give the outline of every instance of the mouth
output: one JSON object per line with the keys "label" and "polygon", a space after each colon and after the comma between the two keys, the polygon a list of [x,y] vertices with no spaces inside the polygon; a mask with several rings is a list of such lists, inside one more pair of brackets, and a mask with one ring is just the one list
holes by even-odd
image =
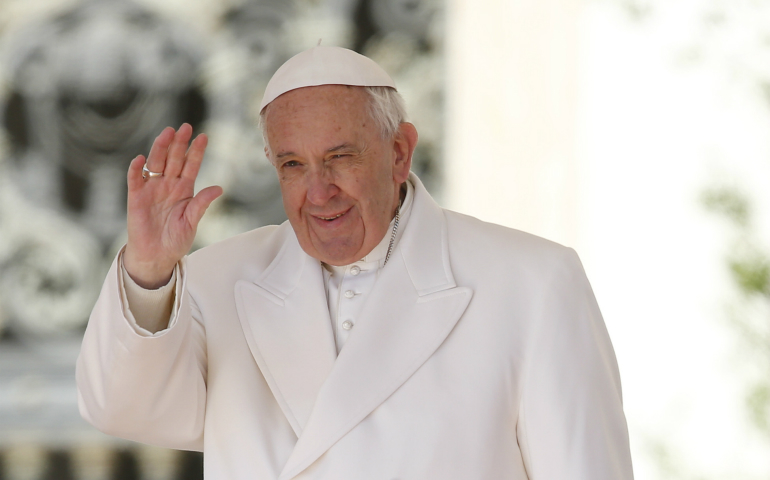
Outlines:
{"label": "mouth", "polygon": [[334,223],[334,221],[339,219],[347,214],[351,210],[349,209],[344,211],[337,214],[327,216],[323,215],[312,215],[322,223]]}
{"label": "mouth", "polygon": [[340,217],[346,213],[347,212],[343,212],[341,213],[331,217],[318,216],[316,217],[322,220],[329,221],[335,220],[335,219]]}

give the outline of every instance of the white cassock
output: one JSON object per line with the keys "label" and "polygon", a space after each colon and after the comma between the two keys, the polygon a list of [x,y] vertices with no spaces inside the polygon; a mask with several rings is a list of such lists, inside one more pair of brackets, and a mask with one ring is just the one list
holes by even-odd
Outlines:
{"label": "white cassock", "polygon": [[85,419],[109,434],[161,446],[205,451],[204,474],[208,480],[299,479],[329,480],[390,479],[631,480],[633,476],[617,366],[609,337],[579,260],[574,251],[546,240],[439,208],[413,174],[399,233],[389,262],[382,267],[388,237],[363,261],[340,269],[326,269],[302,250],[289,223],[257,229],[200,250],[182,261],[177,269],[176,302],[169,327],[154,334],[139,327],[128,309],[117,261],[110,271],[87,328],[77,370],[80,410]]}

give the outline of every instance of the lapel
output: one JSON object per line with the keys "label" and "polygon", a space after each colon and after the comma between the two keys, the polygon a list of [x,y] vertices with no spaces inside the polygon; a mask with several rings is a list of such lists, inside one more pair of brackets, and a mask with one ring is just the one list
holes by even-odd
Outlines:
{"label": "lapel", "polygon": [[329,316],[320,263],[302,250],[287,221],[281,228],[285,237],[280,251],[259,279],[254,282],[243,280],[238,281],[235,286],[235,301],[239,318],[251,352],[276,400],[297,436],[301,435],[321,387],[329,375],[337,355]]}
{"label": "lapel", "polygon": [[410,377],[435,351],[443,342],[465,310],[472,296],[471,289],[456,286],[449,263],[446,223],[443,211],[431,198],[416,176],[412,175],[415,191],[413,206],[406,228],[386,267],[382,269],[374,289],[363,310],[355,330],[346,343],[318,394],[312,411],[294,449],[279,478],[289,480],[303,471],[382,403]]}

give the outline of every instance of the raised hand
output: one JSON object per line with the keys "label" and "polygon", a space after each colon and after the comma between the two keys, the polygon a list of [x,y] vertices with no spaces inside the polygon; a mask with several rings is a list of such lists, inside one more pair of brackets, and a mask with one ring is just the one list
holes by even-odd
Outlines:
{"label": "raised hand", "polygon": [[[220,186],[207,187],[194,196],[194,183],[198,174],[208,140],[205,134],[198,135],[188,147],[192,134],[192,127],[185,123],[177,131],[167,126],[155,140],[148,157],[138,156],[131,162],[128,173],[128,240],[123,259],[126,270],[133,280],[142,287],[150,289],[157,288],[167,283],[176,264],[191,248],[199,221],[212,201],[223,193]],[[150,172],[162,173],[162,175],[143,177],[142,170],[145,165]]]}

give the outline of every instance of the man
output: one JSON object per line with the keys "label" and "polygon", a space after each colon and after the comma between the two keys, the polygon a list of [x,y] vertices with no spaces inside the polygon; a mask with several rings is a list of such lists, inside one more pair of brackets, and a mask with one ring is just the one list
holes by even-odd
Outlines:
{"label": "man", "polygon": [[78,364],[79,401],[83,417],[107,433],[166,447],[204,451],[206,479],[402,479],[623,480],[633,478],[617,368],[609,337],[575,252],[539,238],[441,209],[409,170],[418,133],[406,120],[392,80],[373,61],[345,49],[319,46],[293,57],[278,70],[268,86],[261,108],[267,155],[277,170],[289,222],[248,232],[185,257],[204,209],[222,192],[213,186],[191,196],[207,139],[199,135],[188,148],[190,126],[165,130],[156,140],[147,159],[138,156],[129,167],[129,241],[111,269],[88,326]]}

